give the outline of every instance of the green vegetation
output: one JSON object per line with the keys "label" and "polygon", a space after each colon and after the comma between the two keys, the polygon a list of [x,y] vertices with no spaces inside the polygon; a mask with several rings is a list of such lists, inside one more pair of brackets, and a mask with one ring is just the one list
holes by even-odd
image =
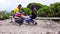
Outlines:
{"label": "green vegetation", "polygon": [[0,20],[8,19],[9,18],[9,14],[5,12],[0,12]]}
{"label": "green vegetation", "polygon": [[26,14],[23,15],[30,15],[32,11],[28,8],[24,8],[20,9]]}
{"label": "green vegetation", "polygon": [[27,6],[27,8],[30,8],[32,10],[35,6],[37,10],[38,10],[44,7],[48,7],[45,5],[43,5],[39,3],[29,3]]}
{"label": "green vegetation", "polygon": [[[25,15],[30,15],[31,14],[34,7],[38,8],[37,9],[37,16],[42,17],[60,17],[60,2],[55,2],[57,3],[50,4],[50,6],[45,5],[38,3],[29,3],[25,9],[23,6],[21,10],[25,12]],[[0,20],[3,19],[1,20],[5,19],[8,19],[9,17],[9,16],[13,15],[13,11],[14,13],[13,9],[11,12],[0,12]]]}
{"label": "green vegetation", "polygon": [[57,3],[54,3],[49,6],[43,5],[39,3],[31,3],[27,5],[29,6],[26,6],[32,10],[33,7],[36,7],[37,9],[37,15],[40,17],[60,17],[60,3],[59,2],[55,2]]}

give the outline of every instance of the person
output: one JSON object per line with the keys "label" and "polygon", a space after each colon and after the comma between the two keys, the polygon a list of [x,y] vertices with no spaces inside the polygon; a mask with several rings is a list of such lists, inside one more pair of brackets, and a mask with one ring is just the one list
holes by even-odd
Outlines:
{"label": "person", "polygon": [[34,19],[37,17],[37,11],[36,7],[33,7],[32,12],[31,18]]}
{"label": "person", "polygon": [[[33,24],[37,25],[37,22],[33,20],[37,17],[37,11],[36,7],[33,7],[31,16],[30,17]],[[35,23],[34,24],[34,22],[35,22]]]}
{"label": "person", "polygon": [[22,6],[21,5],[20,3],[18,6],[18,7],[15,8],[13,13],[14,13],[13,17],[15,17],[15,14],[20,11]]}
{"label": "person", "polygon": [[24,21],[23,13],[25,12],[19,12],[15,14],[15,22],[19,24],[20,25],[22,25]]}
{"label": "person", "polygon": [[16,20],[14,21],[20,25],[23,24],[24,20],[23,16],[22,18],[23,12],[21,9],[21,8],[22,7],[20,3],[17,8],[14,9],[14,13],[13,18]]}
{"label": "person", "polygon": [[37,25],[37,22],[33,20],[37,17],[37,11],[36,7],[33,7],[32,12],[32,13],[26,20],[26,21],[28,24],[32,23],[36,25]]}

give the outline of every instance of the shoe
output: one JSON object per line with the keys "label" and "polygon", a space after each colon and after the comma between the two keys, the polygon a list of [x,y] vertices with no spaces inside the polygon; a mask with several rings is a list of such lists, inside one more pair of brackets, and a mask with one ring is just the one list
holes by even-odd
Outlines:
{"label": "shoe", "polygon": [[34,24],[37,25],[37,23]]}

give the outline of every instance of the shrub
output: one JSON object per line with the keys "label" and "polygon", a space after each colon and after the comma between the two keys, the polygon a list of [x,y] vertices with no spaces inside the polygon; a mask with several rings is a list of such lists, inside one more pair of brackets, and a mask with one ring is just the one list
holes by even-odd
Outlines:
{"label": "shrub", "polygon": [[47,7],[47,5],[44,5],[39,3],[33,2],[34,3],[29,3],[27,6],[27,8],[30,8],[32,10],[35,6],[38,11],[40,8]]}
{"label": "shrub", "polygon": [[55,2],[57,3],[54,3],[50,5],[51,9],[55,12],[55,17],[60,17],[60,2]]}
{"label": "shrub", "polygon": [[5,12],[0,12],[0,20],[10,19],[9,18],[9,14]]}
{"label": "shrub", "polygon": [[37,11],[37,15],[40,17],[46,17],[47,15],[47,7],[43,7],[45,8],[42,8]]}
{"label": "shrub", "polygon": [[20,9],[26,14],[24,15],[30,15],[32,11],[28,8],[24,8]]}

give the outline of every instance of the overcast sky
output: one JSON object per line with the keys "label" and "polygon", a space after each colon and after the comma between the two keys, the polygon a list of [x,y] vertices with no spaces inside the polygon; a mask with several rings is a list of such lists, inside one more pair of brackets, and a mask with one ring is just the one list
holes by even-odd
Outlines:
{"label": "overcast sky", "polygon": [[3,10],[8,10],[8,11],[12,10],[17,7],[18,4],[21,4],[23,6],[21,7],[26,7],[29,3],[34,2],[40,3],[46,5],[50,5],[51,3],[60,2],[60,0],[0,0],[0,11]]}

